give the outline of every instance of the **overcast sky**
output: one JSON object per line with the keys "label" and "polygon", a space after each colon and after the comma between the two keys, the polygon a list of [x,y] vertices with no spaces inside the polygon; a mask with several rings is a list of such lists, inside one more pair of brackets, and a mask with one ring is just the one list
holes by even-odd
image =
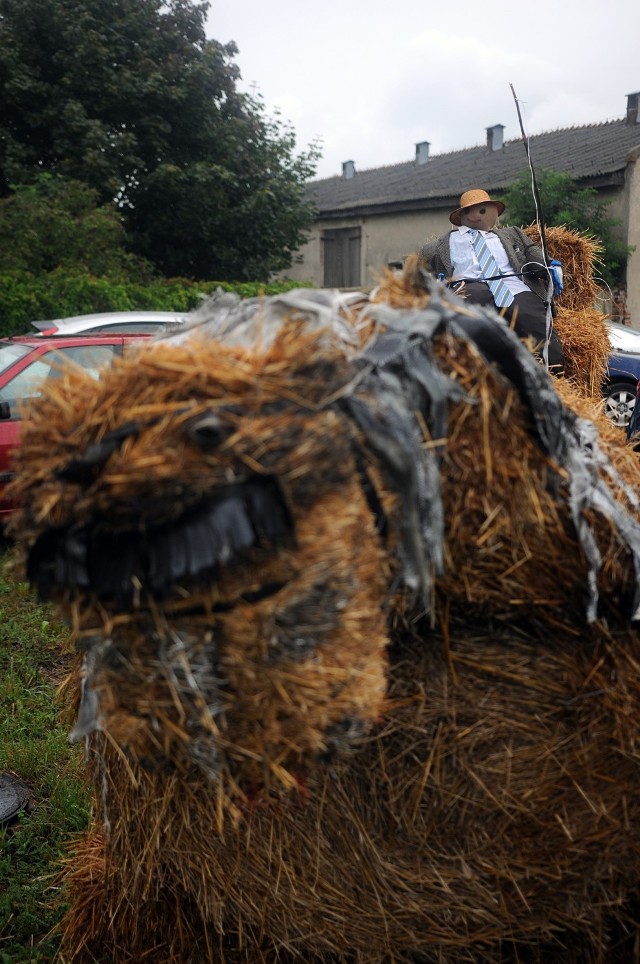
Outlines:
{"label": "overcast sky", "polygon": [[527,134],[624,117],[627,93],[640,91],[640,2],[634,0],[539,0],[516,7],[515,1],[483,4],[492,17],[483,23],[478,4],[465,0],[436,4],[418,0],[211,0],[207,35],[223,43],[234,40],[240,52],[234,59],[242,74],[241,89],[257,91],[269,114],[277,107],[296,132],[298,149],[303,150],[316,138],[323,144],[316,177],[340,175],[343,161],[354,160],[357,171],[414,159],[416,142],[429,141],[431,155],[485,143],[487,126],[503,123],[505,140],[521,136],[511,83],[516,91]]}

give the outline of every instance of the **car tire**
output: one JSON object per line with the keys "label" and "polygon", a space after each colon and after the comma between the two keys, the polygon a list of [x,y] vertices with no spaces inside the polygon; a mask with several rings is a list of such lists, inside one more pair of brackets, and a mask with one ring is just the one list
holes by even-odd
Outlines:
{"label": "car tire", "polygon": [[612,382],[607,385],[604,395],[605,399],[604,412],[617,426],[627,429],[636,401],[636,385],[626,382]]}

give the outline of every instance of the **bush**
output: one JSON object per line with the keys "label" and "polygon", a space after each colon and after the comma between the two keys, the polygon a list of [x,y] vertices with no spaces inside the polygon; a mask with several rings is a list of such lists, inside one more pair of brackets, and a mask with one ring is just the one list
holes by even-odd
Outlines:
{"label": "bush", "polygon": [[187,312],[198,306],[205,298],[219,289],[236,293],[243,298],[275,294],[305,285],[298,282],[283,280],[266,284],[262,283],[195,282],[185,279],[160,279],[140,284],[58,270],[37,276],[17,272],[0,274],[0,336],[4,337],[31,332],[32,320],[49,320],[87,313],[111,311],[148,310]]}

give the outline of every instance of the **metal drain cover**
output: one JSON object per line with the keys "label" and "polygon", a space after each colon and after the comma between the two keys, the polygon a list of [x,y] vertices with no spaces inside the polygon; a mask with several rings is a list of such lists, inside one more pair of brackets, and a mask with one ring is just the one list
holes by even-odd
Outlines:
{"label": "metal drain cover", "polygon": [[18,777],[13,774],[5,772],[0,772],[0,825],[7,823],[13,819],[27,804],[29,799],[29,788]]}

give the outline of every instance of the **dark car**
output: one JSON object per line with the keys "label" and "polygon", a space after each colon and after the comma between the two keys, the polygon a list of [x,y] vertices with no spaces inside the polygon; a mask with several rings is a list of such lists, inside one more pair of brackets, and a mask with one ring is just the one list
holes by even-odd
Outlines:
{"label": "dark car", "polygon": [[636,403],[633,408],[627,428],[627,438],[630,440],[635,439],[634,449],[637,450],[640,443],[636,437],[640,431],[640,403],[638,403],[638,397],[640,397],[640,381],[639,379],[637,390],[636,399]]}
{"label": "dark car", "polygon": [[605,400],[605,411],[615,424],[627,430],[635,406],[637,387],[640,380],[640,331],[612,322],[606,322],[613,351],[609,357],[603,392]]}
{"label": "dark car", "polygon": [[0,339],[0,524],[7,519],[15,507],[6,498],[4,492],[6,485],[13,477],[12,454],[20,440],[22,408],[30,400],[39,396],[43,383],[61,376],[64,366],[70,363],[80,366],[97,379],[101,368],[112,363],[114,358],[122,353],[125,346],[140,340],[139,335],[135,338],[112,335],[87,335],[46,337],[35,335]]}

